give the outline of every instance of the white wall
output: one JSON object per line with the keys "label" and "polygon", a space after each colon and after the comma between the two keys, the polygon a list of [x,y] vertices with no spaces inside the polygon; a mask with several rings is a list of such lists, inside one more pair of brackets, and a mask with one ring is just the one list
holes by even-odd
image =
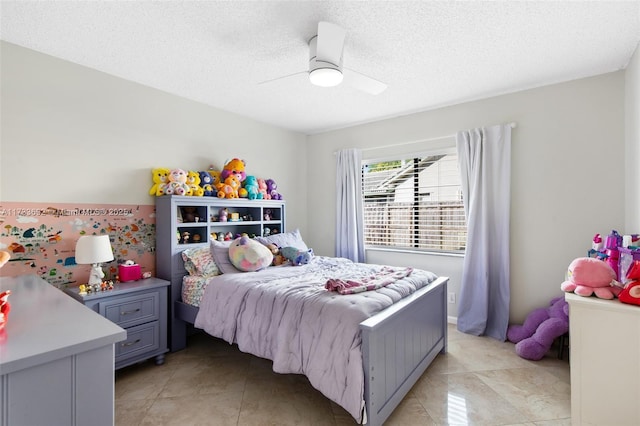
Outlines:
{"label": "white wall", "polygon": [[[308,223],[313,225],[306,234],[307,243],[319,254],[334,255],[335,201],[334,196],[335,150],[349,147],[368,148],[453,134],[458,130],[500,123],[517,122],[517,128],[513,130],[512,163],[511,250],[511,316],[513,321],[521,321],[532,309],[546,305],[551,298],[562,294],[559,288],[571,259],[587,254],[594,233],[608,233],[612,229],[622,229],[625,222],[624,158],[625,150],[624,117],[624,95],[625,73],[622,71],[535,89],[386,120],[308,137],[308,175],[309,207]],[[459,292],[462,259],[402,253],[368,252],[367,261],[421,267],[451,277],[450,291]],[[397,153],[450,144],[450,139],[424,144],[402,145],[382,151]],[[449,304],[449,316],[457,316],[456,304]],[[371,101],[384,101],[384,95]]]}
{"label": "white wall", "polygon": [[639,44],[625,72],[625,119],[626,141],[626,176],[625,180],[626,186],[626,210],[625,233],[640,233],[640,44]]}
{"label": "white wall", "polygon": [[0,45],[2,61],[1,66],[0,201],[153,204],[155,199],[147,194],[152,185],[151,168],[163,167],[204,170],[212,163],[220,169],[226,160],[236,157],[246,160],[248,174],[275,179],[287,202],[288,227],[306,229],[306,135],[284,130],[135,83],[11,44],[2,41]]}
{"label": "white wall", "polygon": [[[518,122],[513,138],[511,273],[512,281],[512,319],[519,322],[531,309],[544,305],[558,290],[570,260],[585,253],[593,234],[614,229],[638,232],[640,211],[638,195],[640,72],[637,51],[628,70],[391,119],[307,137],[255,121],[1,41],[0,201],[152,204],[154,199],[146,194],[151,185],[151,168],[160,166],[202,169],[235,156],[246,159],[249,173],[275,178],[287,200],[288,228],[299,227],[310,246],[319,254],[334,255],[335,203],[335,150],[347,147],[368,148],[453,134],[458,130],[504,122]],[[451,291],[458,292],[463,259],[401,253],[369,252],[367,261],[421,267],[451,277]],[[384,150],[368,151],[372,156],[451,146],[451,139],[416,145],[401,145]],[[456,305],[450,305],[449,316],[456,316]],[[625,152],[631,167],[623,168]],[[625,218],[625,178],[627,200]]]}

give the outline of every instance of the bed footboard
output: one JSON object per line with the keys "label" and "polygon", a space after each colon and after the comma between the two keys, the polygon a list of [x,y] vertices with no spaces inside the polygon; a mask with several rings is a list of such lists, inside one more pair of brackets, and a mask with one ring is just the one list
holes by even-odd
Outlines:
{"label": "bed footboard", "polygon": [[448,277],[440,277],[428,286],[361,323],[363,364],[365,377],[365,398],[367,425],[381,426],[432,362],[438,353],[446,353],[447,337],[447,304],[446,300]]}

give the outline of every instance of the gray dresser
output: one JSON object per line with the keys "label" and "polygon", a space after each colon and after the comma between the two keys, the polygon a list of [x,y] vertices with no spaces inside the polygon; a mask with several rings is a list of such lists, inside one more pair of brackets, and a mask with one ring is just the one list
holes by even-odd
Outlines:
{"label": "gray dresser", "polygon": [[0,335],[0,426],[14,425],[45,426],[64,425],[114,425],[114,344],[126,338],[126,331],[117,325],[84,306],[38,277],[32,275],[0,279],[0,292],[11,290],[10,302],[11,308],[7,325]]}

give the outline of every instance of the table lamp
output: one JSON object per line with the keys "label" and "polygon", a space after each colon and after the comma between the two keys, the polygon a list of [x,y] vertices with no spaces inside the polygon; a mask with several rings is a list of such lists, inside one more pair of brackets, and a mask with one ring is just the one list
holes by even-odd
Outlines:
{"label": "table lamp", "polygon": [[93,264],[88,283],[91,286],[101,284],[104,277],[104,273],[100,264],[104,262],[109,262],[114,260],[112,249],[108,235],[102,235],[98,236],[83,236],[76,242],[75,259],[77,264]]}

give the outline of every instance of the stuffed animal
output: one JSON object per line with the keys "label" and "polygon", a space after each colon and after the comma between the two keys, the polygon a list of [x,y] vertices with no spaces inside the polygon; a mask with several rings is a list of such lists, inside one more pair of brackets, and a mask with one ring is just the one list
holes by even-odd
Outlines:
{"label": "stuffed animal", "polygon": [[3,330],[8,320],[8,317],[11,307],[8,301],[8,298],[11,293],[10,289],[0,293],[0,331]]}
{"label": "stuffed animal", "polygon": [[619,299],[622,303],[640,305],[640,281],[633,281],[628,283],[619,295]]}
{"label": "stuffed animal", "polygon": [[262,199],[263,197],[262,193],[259,192],[259,187],[257,177],[250,175],[246,177],[244,184],[244,188],[247,193],[247,198],[251,200],[256,199]]}
{"label": "stuffed animal", "polygon": [[260,270],[265,268],[271,265],[273,260],[273,255],[271,251],[262,244],[246,236],[241,236],[233,241],[229,247],[228,254],[229,259],[234,266],[240,271],[249,272]]}
{"label": "stuffed animal", "polygon": [[187,172],[181,169],[171,169],[169,175],[169,182],[166,191],[165,191],[167,195],[186,195],[190,189],[186,182],[187,182]]}
{"label": "stuffed animal", "polygon": [[262,199],[271,199],[270,195],[267,192],[267,185],[265,179],[261,178],[257,178],[258,188],[258,192],[262,195]]}
{"label": "stuffed animal", "polygon": [[200,171],[199,174],[200,181],[200,185],[203,190],[203,196],[217,196],[217,191],[214,185],[214,180],[208,171]]}
{"label": "stuffed animal", "polygon": [[281,250],[280,249],[276,244],[271,243],[266,245],[267,248],[272,252],[273,256],[272,266],[279,266],[284,264],[287,263],[287,259],[281,254]]}
{"label": "stuffed animal", "polygon": [[235,158],[225,164],[222,171],[221,170],[220,178],[223,183],[229,176],[234,175],[240,182],[244,181],[246,177],[245,168],[245,163],[242,159]]}
{"label": "stuffed animal", "polygon": [[529,314],[522,325],[512,325],[508,327],[507,333],[507,337],[510,342],[516,343],[515,348],[516,353],[522,358],[532,360],[541,360],[549,350],[554,340],[569,331],[569,307],[563,296],[552,299],[548,308],[540,308],[536,309]]}
{"label": "stuffed animal", "polygon": [[221,222],[227,222],[228,220],[228,213],[227,208],[220,208],[218,214],[218,221]]}
{"label": "stuffed animal", "polygon": [[181,208],[182,219],[184,223],[191,223],[198,222],[199,220],[198,212],[196,207],[190,206],[186,206]]}
{"label": "stuffed animal", "polygon": [[188,191],[187,195],[200,197],[204,195],[204,189],[200,186],[201,182],[199,172],[193,171],[187,171],[187,178],[186,182],[189,187],[189,191]]}
{"label": "stuffed animal", "polygon": [[239,181],[235,175],[229,175],[225,180],[223,184],[218,188],[218,192],[217,194],[218,198],[227,198],[231,199],[239,197],[238,191],[241,185],[240,181]]}
{"label": "stuffed animal", "polygon": [[278,200],[282,200],[283,199],[282,195],[277,192],[277,186],[276,182],[272,179],[268,179],[264,182],[266,182],[267,188],[267,192],[270,197],[270,199]]}
{"label": "stuffed animal", "polygon": [[2,268],[10,259],[10,253],[6,251],[0,251],[0,268]]}
{"label": "stuffed animal", "polygon": [[280,254],[285,258],[291,261],[294,266],[297,266],[307,264],[310,262],[313,256],[313,251],[314,250],[310,249],[306,251],[297,249],[299,248],[288,246],[290,247],[284,247],[280,249]]}
{"label": "stuffed animal", "polygon": [[[8,298],[11,293],[10,289],[0,293],[0,331],[3,330],[8,320],[9,312],[11,308],[9,303]],[[0,251],[0,268],[8,262],[10,258],[10,254],[5,251]]]}
{"label": "stuffed animal", "polygon": [[165,191],[169,181],[169,177],[170,169],[166,168],[156,168],[152,170],[152,175],[153,185],[149,192],[149,195],[156,196],[160,196],[165,195]]}
{"label": "stuffed animal", "polygon": [[573,260],[569,266],[568,271],[568,279],[561,284],[561,289],[566,292],[573,292],[578,295],[587,297],[595,294],[597,297],[605,299],[612,299],[621,292],[621,288],[617,286],[616,274],[611,267],[607,263],[595,258],[583,257]]}
{"label": "stuffed animal", "polygon": [[635,260],[627,272],[626,277],[629,280],[622,291],[618,296],[619,300],[623,303],[631,304],[640,305],[640,260]]}
{"label": "stuffed animal", "polygon": [[221,183],[221,173],[218,169],[217,171],[212,164],[207,171],[211,177],[212,179],[211,185],[215,188],[217,188]]}

